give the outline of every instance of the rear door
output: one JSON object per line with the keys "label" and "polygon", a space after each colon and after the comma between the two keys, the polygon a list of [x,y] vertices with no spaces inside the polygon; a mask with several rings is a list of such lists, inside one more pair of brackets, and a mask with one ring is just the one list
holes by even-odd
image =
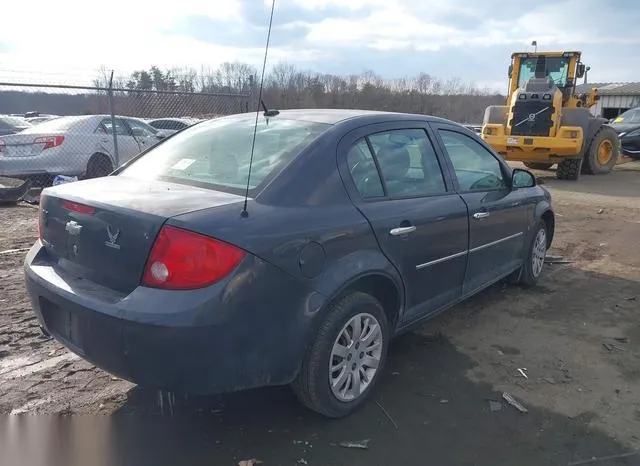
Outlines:
{"label": "rear door", "polygon": [[[121,165],[129,160],[141,151],[140,146],[129,129],[121,118],[115,118],[116,124],[116,131],[118,151],[118,163]],[[101,133],[101,143],[110,149],[110,153],[114,155],[113,133],[111,117],[105,117],[102,121],[98,131]]]}
{"label": "rear door", "polygon": [[444,175],[436,152],[422,122],[405,122],[401,123],[370,125],[351,132],[339,142],[338,153],[340,171],[353,202],[372,226],[382,251],[400,272],[405,286],[406,310],[402,318],[404,322],[414,320],[438,309],[461,295],[467,257],[468,229],[468,217],[465,202],[454,192],[452,183]]}
{"label": "rear door", "polygon": [[456,188],[466,203],[469,211],[470,233],[468,266],[463,289],[464,294],[471,293],[517,268],[522,258],[523,245],[527,226],[526,204],[522,190],[512,190],[510,186],[510,169],[498,156],[474,136],[467,134],[464,129],[449,124],[431,123],[437,135],[438,142],[446,155],[446,162],[454,176]]}

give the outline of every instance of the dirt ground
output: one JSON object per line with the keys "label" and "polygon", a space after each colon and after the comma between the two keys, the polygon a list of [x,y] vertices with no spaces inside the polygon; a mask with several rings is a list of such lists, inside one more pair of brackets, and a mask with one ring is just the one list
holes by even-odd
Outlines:
{"label": "dirt ground", "polygon": [[[640,464],[640,455],[607,460],[601,458],[640,450],[640,180],[640,161],[619,165],[613,175],[583,178],[577,182],[555,181],[553,172],[538,172],[553,195],[558,218],[556,236],[550,254],[561,256],[570,263],[547,265],[539,286],[529,290],[499,284],[427,323],[424,327],[400,338],[392,345],[389,364],[377,397],[355,416],[337,421],[324,420],[299,406],[287,388],[268,388],[219,397],[180,399],[142,389],[113,377],[70,354],[57,341],[42,339],[24,291],[22,265],[25,251],[36,238],[35,206],[0,207],[0,252],[0,264],[0,413],[115,414],[92,419],[112,426],[94,432],[105,441],[92,442],[91,458],[118,455],[120,461],[146,448],[164,465],[187,459],[188,464],[237,464],[241,459],[258,458],[266,465],[402,465],[406,464],[513,465],[570,464],[597,458],[597,465]],[[510,394],[529,410],[524,414],[501,400],[502,391]],[[369,439],[367,449],[344,448],[339,442]],[[41,447],[31,443],[29,454]],[[150,420],[147,414],[165,414]]]}

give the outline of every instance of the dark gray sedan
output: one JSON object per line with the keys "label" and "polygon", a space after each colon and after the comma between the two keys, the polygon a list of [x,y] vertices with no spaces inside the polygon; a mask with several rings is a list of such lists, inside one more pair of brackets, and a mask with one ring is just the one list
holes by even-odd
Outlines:
{"label": "dark gray sedan", "polygon": [[289,110],[272,117],[259,116],[251,161],[255,114],[239,114],[189,127],[134,159],[110,176],[47,188],[41,195],[38,239],[25,260],[26,284],[41,327],[78,355],[116,375],[149,387],[196,394],[220,393],[261,386],[290,384],[303,404],[329,417],[340,417],[354,411],[368,398],[380,378],[391,338],[502,279],[533,286],[541,275],[545,254],[553,238],[555,221],[549,193],[526,170],[512,169],[473,132],[456,123],[428,116],[353,110]]}

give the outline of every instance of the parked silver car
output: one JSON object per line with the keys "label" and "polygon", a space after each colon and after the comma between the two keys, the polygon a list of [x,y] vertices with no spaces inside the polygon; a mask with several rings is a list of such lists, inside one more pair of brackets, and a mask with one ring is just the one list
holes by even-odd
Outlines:
{"label": "parked silver car", "polygon": [[29,128],[19,133],[0,137],[0,176],[23,178],[33,178],[37,184],[49,185],[55,175],[77,176],[81,178],[91,178],[104,176],[142,151],[154,145],[161,140],[164,135],[137,118],[116,116],[116,129],[118,157],[115,152],[111,117],[107,115],[84,115],[60,117]]}
{"label": "parked silver car", "polygon": [[148,121],[149,125],[159,130],[162,130],[165,134],[169,135],[175,133],[193,125],[201,121],[201,120],[193,118],[160,118],[158,119],[153,119]]}

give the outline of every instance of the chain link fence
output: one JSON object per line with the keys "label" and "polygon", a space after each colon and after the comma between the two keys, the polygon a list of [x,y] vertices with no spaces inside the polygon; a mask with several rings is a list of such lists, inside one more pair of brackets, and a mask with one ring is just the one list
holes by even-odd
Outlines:
{"label": "chain link fence", "polygon": [[174,133],[198,122],[230,114],[249,112],[250,94],[167,91],[56,84],[38,84],[11,82],[0,82],[0,177],[28,179],[34,187],[44,187],[55,183],[59,180],[70,180],[104,176],[139,153],[153,146]]}

